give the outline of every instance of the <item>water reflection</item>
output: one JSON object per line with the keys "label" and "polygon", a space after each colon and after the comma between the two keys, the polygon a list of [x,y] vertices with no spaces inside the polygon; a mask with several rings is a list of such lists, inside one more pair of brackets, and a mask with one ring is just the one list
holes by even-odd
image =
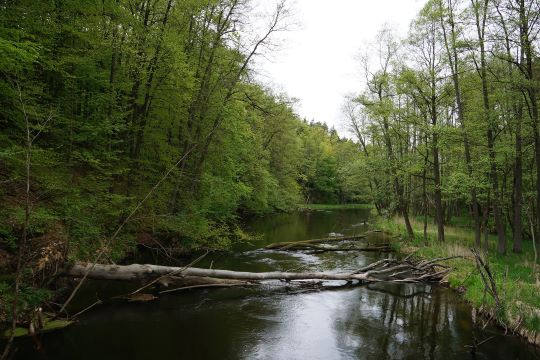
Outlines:
{"label": "water reflection", "polygon": [[[19,359],[326,359],[472,359],[467,346],[473,342],[473,333],[480,340],[495,335],[494,339],[481,346],[476,355],[476,359],[535,359],[538,354],[518,338],[504,336],[497,329],[474,330],[469,308],[452,292],[442,288],[420,285],[375,284],[362,287],[347,287],[305,292],[293,284],[286,286],[271,284],[252,289],[238,288],[194,291],[162,297],[157,302],[142,304],[109,304],[85,315],[80,322],[65,330],[43,335],[44,353],[39,354],[34,351],[29,340],[18,341],[19,350],[15,355]],[[249,229],[264,234],[258,244],[240,246],[243,251],[232,255],[210,257],[199,265],[246,271],[355,269],[386,255],[341,253],[301,254],[254,250],[272,242],[324,237],[331,232],[350,234],[364,232],[367,213],[360,211],[336,211],[321,213],[280,215],[252,222]],[[97,292],[102,297],[126,292],[127,284],[95,282],[87,285],[85,297]]]}
{"label": "water reflection", "polygon": [[264,341],[257,343],[254,349],[244,354],[243,358],[271,359],[275,358],[290,359],[470,359],[523,359],[536,358],[519,339],[505,337],[494,329],[489,329],[476,335],[485,337],[496,335],[491,344],[487,343],[473,357],[467,346],[473,342],[473,326],[468,306],[462,303],[451,293],[443,289],[421,286],[402,285],[397,292],[395,286],[382,286],[378,289],[359,288],[344,290],[324,291],[313,294],[282,297],[278,303],[260,304],[278,311],[278,318],[274,315],[273,322],[264,329]]}

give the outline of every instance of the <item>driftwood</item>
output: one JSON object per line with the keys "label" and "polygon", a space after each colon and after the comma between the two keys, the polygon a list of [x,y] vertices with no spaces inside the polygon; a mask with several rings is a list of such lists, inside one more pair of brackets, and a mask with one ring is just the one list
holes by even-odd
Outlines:
{"label": "driftwood", "polygon": [[281,248],[275,250],[299,250],[312,251],[317,253],[326,252],[349,252],[353,251],[378,252],[392,252],[393,250],[389,244],[384,244],[375,246],[355,247],[333,247],[316,245],[306,244],[299,244],[299,245],[291,247],[285,249]]}
{"label": "driftwood", "polygon": [[183,279],[208,278],[204,284],[192,282],[192,285],[185,284],[184,286],[192,286],[220,284],[222,279],[241,282],[223,282],[222,285],[249,285],[267,280],[334,280],[357,281],[361,283],[386,282],[405,283],[432,282],[439,282],[451,270],[433,262],[401,262],[391,259],[385,259],[353,272],[268,272],[243,272],[215,269],[207,269],[192,267],[181,268],[146,264],[118,265],[94,264],[76,263],[65,274],[72,277],[81,277],[88,273],[88,278],[110,280],[141,280],[146,281],[157,278],[168,279],[170,274],[175,274],[171,279],[178,278]]}
{"label": "driftwood", "polygon": [[305,240],[301,241],[283,242],[274,243],[266,246],[265,249],[278,250],[312,250],[335,251],[391,251],[390,246],[386,244],[378,246],[369,246],[361,248],[334,248],[317,245],[319,244],[357,240],[366,238],[371,232],[370,232],[359,235],[344,236]]}

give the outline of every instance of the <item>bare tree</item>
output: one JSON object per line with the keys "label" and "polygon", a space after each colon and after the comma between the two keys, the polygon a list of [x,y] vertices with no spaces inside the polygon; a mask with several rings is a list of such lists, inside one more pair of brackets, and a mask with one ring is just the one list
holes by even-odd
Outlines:
{"label": "bare tree", "polygon": [[19,307],[20,288],[22,280],[22,274],[25,260],[24,257],[26,251],[28,238],[31,212],[31,178],[32,148],[33,142],[38,138],[44,128],[52,118],[52,112],[49,116],[39,127],[38,133],[32,134],[30,121],[23,96],[22,89],[16,80],[16,87],[18,92],[19,100],[24,121],[25,137],[25,182],[24,205],[24,217],[21,237],[17,249],[15,277],[14,293],[12,303],[11,311],[12,319],[8,340],[0,359],[3,360],[8,358],[15,334],[18,319]]}

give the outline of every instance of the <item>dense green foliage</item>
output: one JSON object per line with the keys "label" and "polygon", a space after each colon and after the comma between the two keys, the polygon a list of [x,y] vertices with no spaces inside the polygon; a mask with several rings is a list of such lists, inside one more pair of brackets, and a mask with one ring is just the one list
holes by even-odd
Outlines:
{"label": "dense green foliage", "polygon": [[[250,64],[272,37],[282,29],[288,11],[281,3],[268,16],[268,27],[262,30],[250,24],[250,18],[257,15],[249,2],[233,0],[145,1],[51,1],[2,1],[0,16],[0,200],[4,205],[0,211],[0,247],[14,253],[24,228],[25,176],[26,153],[31,152],[29,238],[45,237],[62,239],[71,258],[88,259],[129,215],[155,185],[160,183],[110,246],[108,253],[111,258],[118,258],[136,242],[136,234],[146,233],[179,242],[183,247],[225,248],[235,236],[236,216],[291,209],[306,201],[347,202],[360,200],[362,188],[349,177],[359,174],[356,144],[339,138],[336,132],[320,124],[307,124],[292,111],[293,102],[255,82]],[[26,122],[32,139],[30,148],[26,141]]]}
{"label": "dense green foliage", "polygon": [[[307,202],[351,202],[361,200],[363,181],[357,157],[357,145],[319,123],[308,123],[294,114],[294,101],[259,84],[251,63],[256,57],[272,48],[272,39],[287,27],[288,9],[279,1],[271,13],[256,9],[250,0],[120,0],[110,1],[52,0],[38,1],[0,1],[0,203],[0,325],[11,321],[11,333],[16,334],[16,325],[30,322],[36,308],[51,299],[53,279],[72,260],[115,261],[134,251],[137,245],[186,251],[228,249],[232,241],[246,237],[237,225],[237,218],[293,209]],[[9,344],[2,356],[8,356]]]}
{"label": "dense green foliage", "polygon": [[345,113],[362,147],[373,201],[381,215],[399,214],[404,218],[409,238],[415,237],[409,218],[421,216],[426,224],[423,231],[427,240],[427,220],[432,217],[436,220],[438,241],[445,241],[444,227],[456,216],[470,215],[476,245],[488,246],[490,233],[497,233],[497,251],[502,254],[508,252],[507,236],[513,234],[513,252],[522,252],[522,239],[532,239],[531,227],[537,232],[540,214],[540,143],[538,109],[539,94],[538,25],[540,5],[534,1],[429,0],[412,23],[408,37],[400,40],[388,29],[381,30],[375,45],[367,50],[362,63],[365,75],[365,86],[363,91],[346,99]]}

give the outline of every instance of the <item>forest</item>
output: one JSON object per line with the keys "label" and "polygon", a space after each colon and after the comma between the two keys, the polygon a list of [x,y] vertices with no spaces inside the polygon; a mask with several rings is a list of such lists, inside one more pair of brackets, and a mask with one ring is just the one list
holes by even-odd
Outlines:
{"label": "forest", "polygon": [[[367,202],[357,145],[321,123],[301,119],[294,111],[295,100],[268,88],[258,81],[251,62],[272,50],[274,35],[286,30],[287,8],[283,2],[265,13],[255,12],[250,2],[237,0],[51,1],[4,1],[0,2],[0,252],[0,267],[8,273],[0,278],[1,320],[6,322],[14,288],[21,293],[23,307],[31,309],[50,295],[45,289],[50,271],[66,260],[92,260],[101,249],[108,260],[119,261],[148,238],[159,238],[187,251],[227,249],[231,243],[246,236],[238,226],[239,219],[271,212],[291,210],[306,202]],[[263,17],[264,29],[252,22],[257,17]],[[15,272],[23,277],[13,282]]]}
{"label": "forest", "polygon": [[224,248],[235,236],[237,217],[292,209],[305,202],[339,203],[368,201],[356,144],[325,125],[300,119],[293,109],[295,100],[274,92],[258,82],[250,66],[253,59],[271,48],[272,35],[280,31],[288,10],[281,4],[267,16],[268,27],[253,35],[249,26],[250,7],[246,1],[166,1],[42,1],[3,2],[1,16],[1,137],[0,168],[2,204],[0,230],[3,251],[15,252],[22,235],[33,241],[38,238],[59,240],[70,257],[85,259],[138,207],[136,216],[132,217],[109,250],[112,259],[120,257],[135,243],[137,234],[147,233],[180,242],[186,248]]}
{"label": "forest", "polygon": [[56,275],[75,262],[114,263],[126,260],[141,246],[165,244],[182,255],[229,250],[235,243],[250,240],[241,222],[267,214],[289,212],[313,204],[371,204],[378,219],[402,219],[404,228],[403,240],[417,240],[428,246],[428,228],[434,225],[438,244],[448,241],[447,228],[456,224],[472,231],[474,241],[467,245],[496,251],[503,265],[505,256],[521,256],[534,264],[532,277],[539,281],[536,269],[540,219],[539,39],[540,2],[536,0],[428,0],[411,24],[405,37],[385,25],[371,45],[362,48],[357,70],[362,76],[357,92],[345,96],[343,103],[343,123],[349,131],[345,136],[323,121],[302,118],[298,111],[298,100],[266,84],[256,68],[258,60],[278,51],[281,36],[291,30],[292,14],[288,3],[279,0],[272,8],[247,0],[42,0],[0,1],[0,257],[0,323],[14,327],[26,321],[34,309],[56,297]]}
{"label": "forest", "polygon": [[[514,0],[430,0],[412,22],[407,36],[399,36],[389,27],[383,28],[373,43],[364,49],[360,58],[364,84],[357,93],[346,96],[343,111],[360,147],[372,201],[380,218],[379,227],[400,236],[403,251],[436,258],[458,256],[468,259],[476,257],[477,261],[460,261],[453,263],[449,283],[475,308],[485,311],[503,327],[520,334],[537,344],[540,273],[538,267],[538,250],[540,207],[539,57],[540,5],[538,1]],[[484,260],[480,261],[478,249],[482,249]]]}
{"label": "forest", "polygon": [[473,228],[476,245],[488,247],[488,234],[497,234],[497,250],[501,255],[509,251],[521,253],[523,239],[532,240],[537,231],[540,215],[540,143],[538,108],[539,72],[538,52],[540,4],[536,1],[442,0],[428,2],[412,23],[409,37],[398,39],[389,28],[381,30],[375,42],[360,59],[365,79],[366,90],[346,98],[344,112],[361,148],[362,157],[368,171],[372,200],[379,214],[398,214],[403,217],[408,237],[414,238],[411,218],[422,218],[425,238],[428,220],[433,218],[437,226],[437,240],[445,241],[445,224],[452,223],[452,217],[460,217]]}

